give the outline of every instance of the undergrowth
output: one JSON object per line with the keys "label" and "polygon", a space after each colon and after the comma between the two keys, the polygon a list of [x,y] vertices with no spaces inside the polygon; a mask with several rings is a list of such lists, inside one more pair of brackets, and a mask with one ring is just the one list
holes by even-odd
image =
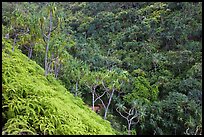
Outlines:
{"label": "undergrowth", "polygon": [[106,134],[115,134],[112,129],[109,122],[104,120],[94,112],[88,108],[80,98],[76,98],[71,94],[55,79],[51,76],[45,77],[44,74],[44,70],[37,64],[33,61],[28,58],[17,49],[13,52],[12,52],[10,43],[4,40],[1,42],[4,46],[2,52],[2,110],[3,128],[2,134],[17,135],[67,135],[76,134],[83,135]]}

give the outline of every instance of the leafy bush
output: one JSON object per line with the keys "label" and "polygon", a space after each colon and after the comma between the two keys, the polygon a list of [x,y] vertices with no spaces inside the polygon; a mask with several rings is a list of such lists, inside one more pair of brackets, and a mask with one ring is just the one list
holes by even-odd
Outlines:
{"label": "leafy bush", "polygon": [[145,126],[144,131],[146,131],[146,133],[163,135],[184,134],[200,134],[202,131],[202,117],[201,106],[197,105],[194,100],[189,100],[189,98],[185,95],[181,93],[171,92],[166,99],[158,102],[154,102],[149,108],[149,110],[145,119],[148,119],[148,125]]}

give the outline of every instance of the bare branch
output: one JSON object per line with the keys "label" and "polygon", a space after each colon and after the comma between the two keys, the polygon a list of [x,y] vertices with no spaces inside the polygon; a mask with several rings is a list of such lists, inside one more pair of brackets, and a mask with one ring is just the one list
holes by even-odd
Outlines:
{"label": "bare branch", "polygon": [[41,22],[40,24],[41,32],[43,36],[43,40],[47,45],[47,43],[44,36],[46,36],[47,40],[48,38],[44,33],[43,28]]}
{"label": "bare branch", "polygon": [[103,81],[102,80],[102,84],[106,91],[109,91],[109,89],[105,86]]}
{"label": "bare branch", "polygon": [[95,92],[95,94],[97,98],[94,100],[96,101],[103,96],[106,92],[105,90],[102,95],[98,96]]}
{"label": "bare branch", "polygon": [[117,107],[116,110],[123,118],[124,118],[128,121],[129,121],[128,118],[123,115],[122,114],[118,109]]}
{"label": "bare branch", "polygon": [[138,124],[139,120],[138,118],[137,122],[133,122],[130,124]]}
{"label": "bare branch", "polygon": [[130,120],[133,120],[134,118],[138,117],[138,115],[134,115]]}
{"label": "bare branch", "polygon": [[48,36],[49,38],[52,30],[52,12],[50,10],[50,23],[49,21],[50,25],[49,23],[49,29]]}
{"label": "bare branch", "polygon": [[133,108],[129,109],[128,115],[133,115],[131,113],[132,109]]}
{"label": "bare branch", "polygon": [[55,28],[54,28],[50,31],[52,32],[56,29],[57,29],[59,25],[58,26],[59,22],[57,19],[57,26],[56,24]]}
{"label": "bare branch", "polygon": [[189,128],[190,127],[187,128],[185,133],[188,135],[190,135],[188,132]]}
{"label": "bare branch", "polygon": [[50,31],[53,32],[58,26],[58,25],[53,29]]}
{"label": "bare branch", "polygon": [[198,126],[197,125],[196,130],[194,135],[197,135],[198,130]]}
{"label": "bare branch", "polygon": [[101,98],[98,98],[101,102],[104,108],[106,109],[106,105],[105,104]]}
{"label": "bare branch", "polygon": [[52,62],[53,61],[51,61],[47,63],[48,67],[47,72],[48,70],[48,74],[49,73],[51,69],[50,69]]}
{"label": "bare branch", "polygon": [[43,32],[43,36],[48,39],[48,35],[47,37]]}
{"label": "bare branch", "polygon": [[154,134],[152,135],[156,135],[156,131],[154,129]]}
{"label": "bare branch", "polygon": [[129,114],[126,110],[123,110],[128,116]]}

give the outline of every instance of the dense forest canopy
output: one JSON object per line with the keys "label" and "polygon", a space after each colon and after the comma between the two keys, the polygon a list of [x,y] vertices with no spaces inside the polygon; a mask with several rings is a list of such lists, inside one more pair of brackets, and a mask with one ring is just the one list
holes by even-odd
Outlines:
{"label": "dense forest canopy", "polygon": [[[2,50],[5,52],[9,50],[8,56],[20,51],[44,69],[43,74],[46,78],[53,78],[66,88],[66,92],[71,92],[76,100],[80,98],[102,118],[110,122],[114,132],[120,135],[128,134],[135,135],[202,135],[202,2],[2,2]],[[46,134],[71,134],[71,132],[65,131],[59,132],[46,132]],[[9,119],[6,112],[2,112],[4,115],[6,126],[9,127]],[[2,84],[4,88],[6,84],[4,80],[7,76],[5,72]],[[106,132],[104,128],[104,132],[96,132],[101,134]],[[17,134],[16,130],[10,134]],[[7,68],[3,62],[3,68]],[[3,106],[8,105],[3,102]]]}

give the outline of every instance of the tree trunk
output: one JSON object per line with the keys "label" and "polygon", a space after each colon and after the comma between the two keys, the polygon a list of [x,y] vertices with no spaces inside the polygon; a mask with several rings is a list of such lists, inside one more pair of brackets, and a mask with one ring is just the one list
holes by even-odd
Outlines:
{"label": "tree trunk", "polygon": [[55,60],[54,69],[55,78],[57,78],[60,67],[59,57],[57,53]]}
{"label": "tree trunk", "polygon": [[94,112],[94,108],[95,98],[95,90],[97,86],[96,84],[94,87],[93,85],[92,96],[92,109]]}
{"label": "tree trunk", "polygon": [[47,43],[46,47],[45,56],[45,76],[47,76],[48,72],[48,66],[47,57],[49,48],[49,44]]}
{"label": "tree trunk", "polygon": [[75,96],[77,96],[78,86],[78,82],[77,80],[76,85]]}
{"label": "tree trunk", "polygon": [[45,76],[47,76],[48,72],[48,56],[47,58],[49,49],[49,43],[52,29],[52,12],[50,9],[50,21],[49,30],[47,42],[45,54]]}
{"label": "tree trunk", "polygon": [[60,63],[58,67],[57,66],[56,78],[57,79],[61,65]]}
{"label": "tree trunk", "polygon": [[54,73],[56,79],[57,67],[57,59],[56,57],[54,64]]}
{"label": "tree trunk", "polygon": [[108,106],[105,110],[104,117],[104,119],[106,119],[108,110]]}
{"label": "tree trunk", "polygon": [[107,117],[107,114],[109,106],[111,102],[112,98],[113,95],[115,90],[113,89],[109,99],[109,101],[105,109],[104,119],[108,118]]}
{"label": "tree trunk", "polygon": [[128,135],[131,135],[130,129],[131,127],[131,122],[129,120],[128,125]]}
{"label": "tree trunk", "polygon": [[92,90],[92,109],[94,112],[94,92]]}
{"label": "tree trunk", "polygon": [[31,44],[31,47],[29,49],[29,54],[28,56],[31,60],[32,54],[32,49],[33,51],[32,46]]}

